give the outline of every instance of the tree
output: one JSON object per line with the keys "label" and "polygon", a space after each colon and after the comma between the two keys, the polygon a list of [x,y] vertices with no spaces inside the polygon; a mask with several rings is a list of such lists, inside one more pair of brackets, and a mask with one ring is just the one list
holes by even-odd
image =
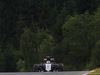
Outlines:
{"label": "tree", "polygon": [[91,50],[92,48],[90,61],[87,65],[88,70],[89,69],[93,69],[99,67],[100,67],[100,66],[99,62],[100,64],[99,57],[100,49],[99,51],[100,41],[100,34],[99,36],[100,32],[100,8],[98,8],[98,9],[95,13],[93,17],[93,19],[91,23],[90,24],[91,28],[90,32],[91,30],[91,35],[94,37],[91,39],[93,44],[90,46],[92,47]]}
{"label": "tree", "polygon": [[25,70],[28,71],[33,71],[33,64],[37,63],[37,61],[38,57],[37,59],[38,53],[36,43],[36,37],[34,33],[29,29],[26,28],[24,31],[25,32],[21,35],[20,44],[20,51],[21,49],[24,57],[25,63]]}
{"label": "tree", "polygon": [[92,52],[91,63],[90,67],[88,68],[92,69],[100,67],[100,54],[99,56],[100,52],[100,39],[96,44]]}
{"label": "tree", "polygon": [[[72,70],[82,70],[82,68],[80,67],[87,65],[83,63],[85,63],[89,62],[89,56],[90,58],[89,53],[90,55],[89,51],[90,51],[89,47],[89,43],[90,43],[88,38],[89,38],[91,37],[88,29],[90,28],[88,26],[91,21],[92,20],[91,15],[89,15],[86,11],[86,13],[81,15],[77,15],[73,17],[70,17],[65,23],[62,28],[63,32],[63,36],[64,36],[62,48],[66,49],[65,52],[66,52],[64,57],[65,57],[65,55],[67,60],[63,62],[68,65],[72,65],[76,67],[76,68],[73,69],[72,67]],[[79,67],[77,63],[80,63],[80,65]],[[84,66],[83,68],[85,68]],[[64,45],[65,44],[67,45]],[[73,62],[74,61],[76,62]]]}
{"label": "tree", "polygon": [[54,49],[54,42],[53,38],[50,34],[46,34],[46,38],[43,38],[43,39],[39,47],[38,52],[39,50],[39,55],[40,59],[46,57],[44,56],[49,56],[47,55],[52,56],[53,55]]}
{"label": "tree", "polygon": [[94,37],[95,43],[99,41],[100,39],[100,34],[99,36],[100,32],[100,28],[99,30],[100,26],[100,8],[98,8],[98,9],[95,13],[94,18],[91,24],[92,28],[93,26],[92,30],[92,34]]}
{"label": "tree", "polygon": [[4,48],[3,51],[4,56],[5,62],[4,60],[5,66],[4,65],[5,68],[5,72],[16,72],[17,71],[16,66],[17,59],[15,59],[14,50],[14,49],[11,43],[8,43],[6,46],[5,50]]}
{"label": "tree", "polygon": [[5,70],[5,64],[4,53],[3,53],[0,45],[0,72],[4,72]]}

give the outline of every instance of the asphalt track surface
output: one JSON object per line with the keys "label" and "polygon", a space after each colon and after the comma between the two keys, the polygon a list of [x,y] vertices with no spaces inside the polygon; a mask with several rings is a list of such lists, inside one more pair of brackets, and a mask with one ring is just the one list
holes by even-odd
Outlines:
{"label": "asphalt track surface", "polygon": [[0,75],[84,75],[90,71],[68,71],[66,72],[10,72],[0,73]]}

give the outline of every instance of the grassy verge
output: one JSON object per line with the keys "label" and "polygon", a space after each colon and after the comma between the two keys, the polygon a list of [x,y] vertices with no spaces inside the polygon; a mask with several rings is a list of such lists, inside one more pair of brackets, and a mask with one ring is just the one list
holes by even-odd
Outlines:
{"label": "grassy verge", "polygon": [[86,75],[100,75],[100,68],[97,69],[95,69],[94,72],[92,72],[89,74]]}

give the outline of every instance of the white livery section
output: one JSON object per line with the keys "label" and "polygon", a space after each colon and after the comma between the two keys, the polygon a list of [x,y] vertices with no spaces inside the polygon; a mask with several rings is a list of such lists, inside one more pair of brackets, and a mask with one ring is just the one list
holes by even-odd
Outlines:
{"label": "white livery section", "polygon": [[51,69],[51,64],[45,64],[45,67],[47,68],[45,68],[48,73]]}

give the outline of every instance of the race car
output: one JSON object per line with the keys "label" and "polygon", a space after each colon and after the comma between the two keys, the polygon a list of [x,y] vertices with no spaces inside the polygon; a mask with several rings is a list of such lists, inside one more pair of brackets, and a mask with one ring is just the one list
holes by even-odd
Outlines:
{"label": "race car", "polygon": [[34,64],[34,66],[33,67],[35,72],[56,72],[63,71],[63,64],[61,63],[58,64],[56,63],[54,58],[46,57],[48,58],[44,58],[42,63],[38,64]]}

